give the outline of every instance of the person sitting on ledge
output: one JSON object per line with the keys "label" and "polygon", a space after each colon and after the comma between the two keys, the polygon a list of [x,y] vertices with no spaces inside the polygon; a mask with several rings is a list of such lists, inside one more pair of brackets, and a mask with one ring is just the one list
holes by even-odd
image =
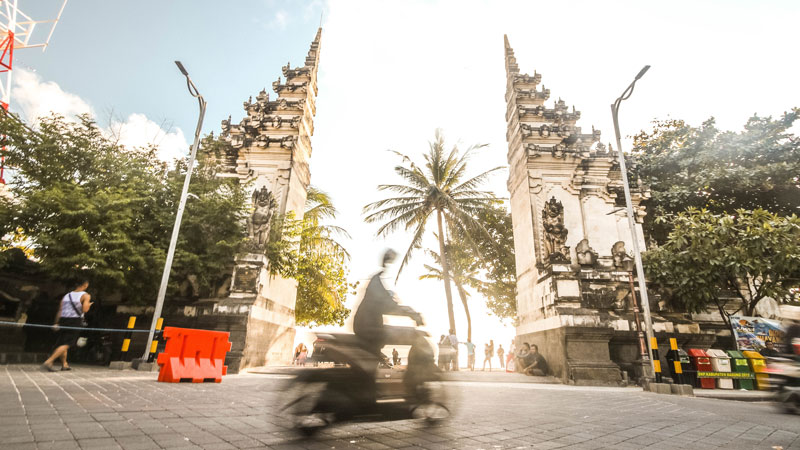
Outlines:
{"label": "person sitting on ledge", "polygon": [[548,372],[548,368],[546,360],[538,351],[538,346],[534,344],[532,346],[527,343],[523,343],[523,349],[518,354],[517,359],[517,363],[522,373],[533,376],[545,376]]}

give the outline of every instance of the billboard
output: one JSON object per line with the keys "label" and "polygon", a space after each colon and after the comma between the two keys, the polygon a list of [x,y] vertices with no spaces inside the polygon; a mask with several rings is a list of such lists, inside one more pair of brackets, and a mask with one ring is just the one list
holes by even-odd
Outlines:
{"label": "billboard", "polygon": [[775,345],[776,350],[780,352],[784,351],[783,347],[784,335],[784,328],[780,321],[758,317],[736,316],[730,316],[731,324],[738,350],[746,350],[761,351],[765,346],[766,340],[771,340]]}

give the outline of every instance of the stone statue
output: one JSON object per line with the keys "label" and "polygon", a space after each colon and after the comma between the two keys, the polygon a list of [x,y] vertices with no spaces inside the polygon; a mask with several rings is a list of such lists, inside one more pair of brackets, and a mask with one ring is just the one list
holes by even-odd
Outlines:
{"label": "stone statue", "polygon": [[633,261],[631,257],[627,254],[625,247],[625,243],[622,241],[618,241],[613,245],[611,250],[613,261],[614,266],[617,270],[630,271],[633,269]]}
{"label": "stone statue", "polygon": [[576,251],[577,261],[579,265],[584,266],[593,266],[597,260],[598,254],[590,247],[588,239],[583,239],[578,243],[576,247]]}
{"label": "stone statue", "polygon": [[247,221],[249,236],[254,247],[259,250],[265,250],[269,237],[271,222],[277,203],[273,195],[265,186],[260,189],[253,192],[252,198],[255,209]]}
{"label": "stone statue", "polygon": [[542,212],[542,220],[544,231],[545,257],[551,262],[564,263],[569,263],[569,247],[565,246],[568,231],[564,225],[564,209],[561,202],[552,197],[546,204]]}

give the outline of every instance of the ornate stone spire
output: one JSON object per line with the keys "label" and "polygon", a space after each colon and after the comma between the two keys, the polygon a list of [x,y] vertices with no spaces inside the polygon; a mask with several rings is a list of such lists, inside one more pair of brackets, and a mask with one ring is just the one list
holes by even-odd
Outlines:
{"label": "ornate stone spire", "polygon": [[513,49],[511,47],[507,35],[504,35],[505,57],[505,65],[508,79],[519,73],[519,68],[516,62]]}

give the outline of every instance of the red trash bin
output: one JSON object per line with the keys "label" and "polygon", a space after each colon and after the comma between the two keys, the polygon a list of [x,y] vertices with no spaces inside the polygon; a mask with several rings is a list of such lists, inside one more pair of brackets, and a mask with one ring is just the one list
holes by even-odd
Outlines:
{"label": "red trash bin", "polygon": [[[687,353],[689,354],[693,367],[699,372],[711,372],[713,371],[710,357],[703,349],[688,349]],[[708,389],[714,389],[716,384],[714,378],[705,378],[697,377],[701,388]]]}

